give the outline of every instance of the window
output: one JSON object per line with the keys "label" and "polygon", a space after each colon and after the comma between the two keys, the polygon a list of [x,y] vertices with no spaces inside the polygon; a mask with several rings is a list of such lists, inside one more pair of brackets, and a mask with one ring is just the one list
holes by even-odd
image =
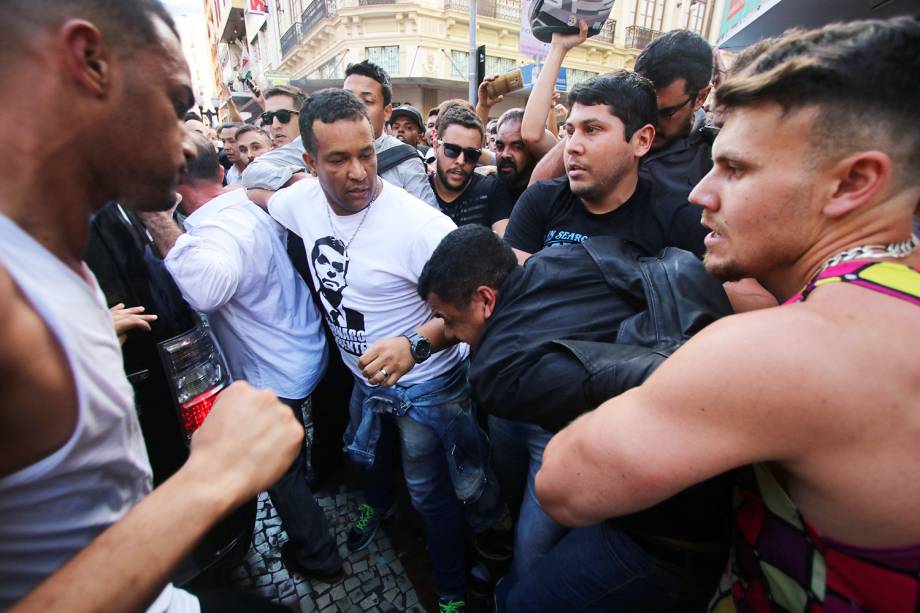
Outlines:
{"label": "window", "polygon": [[469,52],[451,50],[451,75],[453,78],[464,79],[468,79],[469,69]]}
{"label": "window", "polygon": [[[469,52],[451,50],[451,77],[459,79],[468,79],[469,69]],[[485,76],[505,73],[515,69],[517,65],[514,59],[508,58],[496,57],[487,55],[485,63]]]}
{"label": "window", "polygon": [[502,74],[510,71],[516,69],[516,62],[512,59],[508,58],[494,57],[487,55],[485,63],[485,76],[497,74]]}
{"label": "window", "polygon": [[344,74],[339,75],[337,70],[339,62],[338,62],[337,58],[333,57],[318,67],[319,79],[328,79],[343,78]]}
{"label": "window", "polygon": [[577,69],[567,68],[566,80],[567,90],[570,91],[576,85],[595,77],[600,73],[597,72]]}
{"label": "window", "polygon": [[687,29],[697,33],[705,38],[706,36],[703,31],[704,25],[704,18],[706,14],[708,2],[707,0],[691,0],[688,14]]}
{"label": "window", "polygon": [[633,13],[634,18],[633,21],[634,25],[653,30],[658,31],[662,29],[665,5],[665,0],[637,0]]}
{"label": "window", "polygon": [[366,59],[376,64],[382,68],[388,73],[390,77],[396,77],[399,73],[399,45],[394,46],[366,47]]}

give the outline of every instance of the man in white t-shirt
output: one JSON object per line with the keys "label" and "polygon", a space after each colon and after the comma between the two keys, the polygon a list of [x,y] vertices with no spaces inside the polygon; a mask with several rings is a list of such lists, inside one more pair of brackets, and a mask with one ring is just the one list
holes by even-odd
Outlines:
{"label": "man in white t-shirt", "polygon": [[345,363],[355,377],[346,442],[348,454],[363,467],[368,505],[362,505],[360,518],[347,541],[353,552],[366,546],[393,505],[391,454],[377,445],[389,441],[385,430],[395,424],[401,437],[404,474],[414,507],[422,515],[434,568],[434,580],[443,604],[461,612],[465,593],[464,546],[464,503],[471,526],[479,532],[490,527],[499,512],[498,495],[488,467],[488,443],[476,424],[466,378],[467,346],[445,337],[442,321],[431,317],[431,311],[417,293],[417,281],[425,263],[443,237],[456,227],[449,218],[404,190],[377,178],[373,131],[363,103],[349,91],[329,89],[311,95],[301,110],[300,123],[305,150],[304,161],[318,179],[305,179],[276,194],[268,203],[268,211],[276,220],[302,237],[313,283],[321,297],[319,304]]}

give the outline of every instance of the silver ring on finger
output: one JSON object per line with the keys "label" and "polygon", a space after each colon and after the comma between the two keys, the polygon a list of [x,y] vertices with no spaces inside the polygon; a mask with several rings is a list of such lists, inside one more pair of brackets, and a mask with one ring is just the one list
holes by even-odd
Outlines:
{"label": "silver ring on finger", "polygon": [[378,372],[383,375],[384,379],[384,380],[388,379],[389,375],[385,368],[380,368]]}

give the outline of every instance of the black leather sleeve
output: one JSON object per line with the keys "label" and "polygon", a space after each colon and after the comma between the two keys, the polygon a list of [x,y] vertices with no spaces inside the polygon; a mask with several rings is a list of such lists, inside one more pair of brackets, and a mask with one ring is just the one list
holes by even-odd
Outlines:
{"label": "black leather sleeve", "polygon": [[666,350],[588,341],[555,341],[545,351],[535,355],[532,361],[518,363],[494,377],[471,377],[473,395],[482,410],[506,419],[535,423],[551,431],[558,431],[580,415],[595,408],[604,401],[642,383],[669,354]]}

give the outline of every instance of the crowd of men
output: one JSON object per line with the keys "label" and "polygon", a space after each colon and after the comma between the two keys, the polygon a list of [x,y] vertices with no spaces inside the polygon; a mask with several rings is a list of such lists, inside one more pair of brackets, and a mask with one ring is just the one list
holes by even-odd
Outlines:
{"label": "crowd of men", "polygon": [[[259,491],[268,491],[289,537],[281,552],[288,571],[329,584],[344,579],[342,558],[311,488],[302,421],[314,410],[348,412],[343,451],[361,475],[365,500],[346,540],[350,554],[368,547],[405,486],[422,523],[441,612],[462,612],[469,592],[502,568],[493,591],[497,611],[916,611],[920,605],[920,455],[920,372],[910,356],[920,327],[920,264],[914,218],[920,199],[920,21],[910,18],[840,24],[763,41],[741,54],[726,76],[714,74],[712,48],[698,35],[682,30],[662,34],[641,52],[634,69],[603,74],[574,87],[561,107],[553,85],[564,58],[588,33],[556,34],[527,104],[492,117],[487,78],[476,104],[450,99],[424,115],[408,103],[394,107],[390,77],[370,60],[348,66],[342,86],[307,94],[289,85],[268,89],[256,121],[209,127],[188,112],[193,94],[175,25],[158,0],[13,0],[0,37],[7,82],[30,79],[32,94],[0,93],[21,124],[0,208],[0,312],[5,322],[0,360],[0,606],[21,610],[271,611],[280,607],[251,595],[194,595],[168,583],[178,564],[212,524]],[[156,326],[153,316],[116,307],[114,318],[82,258],[90,215],[111,200],[135,209],[187,303],[208,317],[235,379],[192,438],[190,459],[172,478],[151,491],[149,469],[118,342]],[[310,397],[336,367],[347,374],[339,406],[313,407]],[[138,149],[136,133],[158,135]]]}

